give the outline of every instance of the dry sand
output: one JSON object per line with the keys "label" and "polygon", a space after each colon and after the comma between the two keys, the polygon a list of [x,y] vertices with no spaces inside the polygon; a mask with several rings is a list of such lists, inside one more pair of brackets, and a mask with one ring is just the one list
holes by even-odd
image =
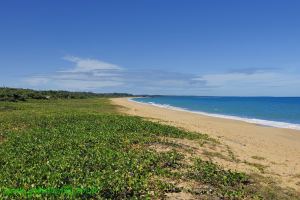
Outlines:
{"label": "dry sand", "polygon": [[[205,133],[212,137],[217,138],[222,143],[228,146],[241,162],[227,165],[226,167],[241,170],[248,172],[251,164],[255,163],[265,167],[263,176],[272,177],[281,185],[290,187],[300,191],[300,131],[289,129],[285,129],[268,127],[235,120],[218,118],[182,111],[178,111],[134,102],[130,101],[126,98],[116,98],[111,100],[115,105],[123,106],[121,110],[127,114],[160,120],[168,124],[183,128],[190,131]],[[250,172],[259,173],[254,171]]]}

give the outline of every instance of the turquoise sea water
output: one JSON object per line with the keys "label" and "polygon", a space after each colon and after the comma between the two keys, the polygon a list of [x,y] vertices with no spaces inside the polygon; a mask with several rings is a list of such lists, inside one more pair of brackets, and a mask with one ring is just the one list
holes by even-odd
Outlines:
{"label": "turquoise sea water", "polygon": [[156,96],[158,97],[135,98],[131,99],[134,101],[151,104],[157,106],[180,110],[184,110],[217,117],[228,118],[246,121],[252,123],[284,128],[300,129],[300,97],[207,97],[185,96]]}

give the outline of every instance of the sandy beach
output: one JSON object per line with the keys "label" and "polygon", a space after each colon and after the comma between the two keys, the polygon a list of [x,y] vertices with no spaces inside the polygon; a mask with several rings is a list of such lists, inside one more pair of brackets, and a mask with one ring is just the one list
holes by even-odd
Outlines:
{"label": "sandy beach", "polygon": [[[244,171],[249,173],[260,173],[265,177],[273,177],[280,185],[290,187],[300,191],[300,131],[296,130],[268,127],[235,120],[218,118],[182,111],[178,111],[129,101],[128,98],[116,98],[111,100],[115,104],[120,106],[120,110],[124,113],[158,120],[165,123],[191,131],[208,134],[210,136],[217,139],[223,144],[229,147],[234,154],[241,162],[236,163],[232,162],[226,162],[216,159],[216,162],[228,168]],[[265,171],[259,172],[256,168],[258,166],[263,167]]]}

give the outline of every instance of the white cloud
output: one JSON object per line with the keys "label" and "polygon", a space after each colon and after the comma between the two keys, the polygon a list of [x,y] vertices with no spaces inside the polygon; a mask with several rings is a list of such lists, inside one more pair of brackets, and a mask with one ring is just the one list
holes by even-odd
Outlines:
{"label": "white cloud", "polygon": [[156,88],[152,90],[160,91],[164,88],[168,88],[169,91],[174,90],[183,89],[186,91],[193,88],[205,87],[205,83],[198,81],[193,81],[192,78],[195,78],[195,75],[182,73],[153,70],[129,70],[113,64],[94,59],[76,57],[74,56],[65,56],[63,59],[74,64],[74,65],[62,71],[57,71],[51,74],[45,75],[38,75],[26,79],[26,82],[33,86],[43,86],[56,89],[77,90],[81,90],[100,91],[104,89],[112,90],[119,89],[122,93],[122,88],[132,89],[134,91],[147,92],[147,88]]}
{"label": "white cloud", "polygon": [[292,96],[299,93],[297,88],[300,88],[300,75],[287,72],[283,71],[255,71],[257,72],[249,73],[235,72],[231,73],[209,74],[197,77],[196,80],[200,80],[205,82],[208,87],[212,87],[208,95],[231,95],[254,96],[258,95],[267,96],[269,95],[274,96],[282,95],[280,96]]}
{"label": "white cloud", "polygon": [[173,72],[160,70],[140,70],[126,69],[116,65],[98,60],[94,59],[71,56],[66,56],[63,59],[72,63],[74,65],[63,71],[58,71],[45,75],[37,75],[30,77],[25,80],[30,86],[52,89],[78,90],[101,91],[110,91],[129,92],[155,94],[182,94],[205,95],[279,95],[293,95],[297,94],[300,87],[300,74],[277,69],[252,68],[235,70],[230,71],[227,73],[205,74],[201,75],[194,74]]}
{"label": "white cloud", "polygon": [[235,73],[213,74],[209,74],[198,77],[196,80],[200,80],[205,81],[208,86],[219,86],[219,87],[231,85],[231,86],[236,85],[250,85],[252,84],[264,86],[269,86],[276,85],[284,83],[282,82],[290,81],[291,75],[277,73],[271,72],[258,72],[256,73],[249,74],[245,73]]}
{"label": "white cloud", "polygon": [[116,65],[98,60],[89,58],[85,59],[73,56],[65,56],[63,59],[67,61],[69,61],[75,63],[75,67],[74,68],[70,70],[64,71],[62,72],[89,72],[103,70],[121,70],[122,68]]}
{"label": "white cloud", "polygon": [[113,64],[94,59],[88,59],[72,56],[67,56],[62,59],[74,63],[74,66],[69,69],[62,71],[57,71],[52,74],[44,75],[39,75],[27,78],[25,80],[29,85],[34,86],[40,86],[47,85],[51,87],[56,89],[77,90],[94,90],[99,88],[119,86],[123,84],[120,74],[123,68]]}

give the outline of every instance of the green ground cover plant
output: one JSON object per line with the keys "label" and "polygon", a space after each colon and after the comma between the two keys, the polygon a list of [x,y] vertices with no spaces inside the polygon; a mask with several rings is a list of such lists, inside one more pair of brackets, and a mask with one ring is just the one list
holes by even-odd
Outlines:
{"label": "green ground cover plant", "polygon": [[[175,137],[182,137],[197,138],[192,134],[187,134],[183,131],[176,128],[142,120],[141,118],[125,116],[115,114],[115,108],[109,104],[107,99],[90,99],[84,100],[31,101],[22,103],[1,102],[1,107],[10,108],[1,110],[1,129],[1,137],[5,139],[0,148],[0,185],[2,189],[1,198],[5,198],[4,190],[8,188],[21,188],[27,190],[34,188],[61,188],[67,186],[77,188],[97,188],[97,194],[88,194],[87,198],[133,198],[162,195],[165,186],[159,181],[152,180],[153,176],[163,173],[165,169],[175,166],[177,157],[169,153],[159,154],[142,147],[157,140],[156,136],[163,135]],[[62,196],[47,196],[51,198],[64,198],[65,194],[58,194]],[[132,148],[139,144],[140,148]]]}
{"label": "green ground cover plant", "polygon": [[208,161],[204,161],[200,159],[196,159],[194,162],[194,165],[189,172],[189,177],[198,181],[209,184],[209,185],[213,186],[213,190],[219,194],[219,196],[230,197],[235,198],[248,196],[245,194],[244,187],[250,184],[250,179],[245,173],[233,172],[229,170],[225,170],[213,163]]}
{"label": "green ground cover plant", "polygon": [[63,100],[59,99],[46,101],[42,100],[29,100],[25,102],[0,102],[0,199],[151,199],[163,199],[167,193],[184,191],[184,189],[165,179],[167,177],[177,179],[194,180],[203,185],[207,185],[214,188],[208,197],[234,199],[260,197],[257,190],[244,190],[251,184],[247,175],[222,169],[211,162],[196,159],[191,166],[184,162],[185,155],[175,150],[165,152],[158,152],[150,148],[151,144],[161,142],[161,137],[176,138],[182,138],[201,141],[210,139],[207,135],[188,132],[174,127],[145,120],[141,118],[119,114],[116,106],[111,105],[109,99],[103,98],[93,98],[91,99],[77,99]]}

